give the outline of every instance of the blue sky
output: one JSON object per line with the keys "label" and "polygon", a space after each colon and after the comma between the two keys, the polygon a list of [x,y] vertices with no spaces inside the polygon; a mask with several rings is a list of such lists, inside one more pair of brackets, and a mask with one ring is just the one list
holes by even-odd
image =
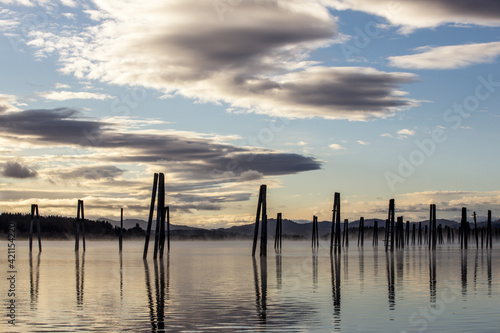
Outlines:
{"label": "blue sky", "polygon": [[122,206],[128,218],[146,218],[153,172],[165,172],[172,223],[214,227],[235,225],[252,222],[259,185],[267,183],[269,215],[282,211],[284,218],[309,220],[316,214],[321,221],[330,219],[334,191],[342,194],[342,218],[385,218],[389,199],[396,198],[397,214],[414,221],[427,218],[429,203],[436,203],[440,218],[458,219],[463,206],[483,217],[489,208],[497,218],[500,199],[497,181],[500,86],[500,6],[493,1],[421,1],[341,0],[293,1],[268,0],[152,1],[147,2],[106,0],[76,2],[71,0],[52,1],[0,0],[0,127],[0,206],[3,211],[28,211],[30,203],[39,203],[41,214],[75,215],[77,199],[85,199],[88,218],[118,218]]}

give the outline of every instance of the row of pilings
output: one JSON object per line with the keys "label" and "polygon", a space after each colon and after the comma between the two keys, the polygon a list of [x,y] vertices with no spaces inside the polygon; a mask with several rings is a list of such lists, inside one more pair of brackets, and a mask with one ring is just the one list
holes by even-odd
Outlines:
{"label": "row of pilings", "polygon": [[[391,252],[397,249],[403,249],[407,246],[418,246],[427,245],[430,250],[435,250],[438,244],[453,244],[457,238],[462,248],[468,249],[470,238],[474,237],[477,248],[482,247],[491,248],[493,235],[491,211],[488,210],[487,227],[477,228],[476,214],[474,211],[474,229],[471,229],[467,219],[467,207],[462,207],[462,217],[457,236],[456,229],[447,226],[437,225],[437,209],[436,204],[430,204],[429,213],[429,223],[423,226],[422,222],[416,223],[404,222],[404,216],[396,216],[395,199],[389,199],[388,216],[385,222],[385,227],[381,227],[385,233],[383,239],[385,250]],[[342,249],[349,247],[349,234],[348,219],[344,219],[343,228],[341,228],[341,206],[340,193],[336,192],[334,195],[330,236],[330,253],[340,253]],[[261,185],[259,193],[253,240],[252,256],[255,256],[260,228],[260,256],[267,256],[267,208],[266,199],[267,185]],[[379,239],[379,229],[378,220],[374,221],[373,227],[366,228],[364,217],[360,217],[357,233],[357,247],[363,247],[365,240],[365,229],[369,229],[372,234],[372,246],[377,247]],[[282,225],[282,213],[278,213],[276,221],[276,229],[274,246],[276,253],[281,253],[283,232]],[[317,216],[313,216],[311,246],[314,253],[319,250],[319,229]]]}

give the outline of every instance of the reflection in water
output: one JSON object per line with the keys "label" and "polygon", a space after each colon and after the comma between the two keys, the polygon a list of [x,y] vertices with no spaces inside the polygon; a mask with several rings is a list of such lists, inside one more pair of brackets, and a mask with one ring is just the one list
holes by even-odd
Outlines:
{"label": "reflection in water", "polygon": [[37,256],[37,264],[34,272],[33,267],[33,263],[32,254],[30,251],[29,255],[30,277],[30,291],[31,307],[36,309],[36,306],[38,302],[39,279],[40,275],[39,273],[40,267],[40,263],[41,253],[39,252]]}
{"label": "reflection in water", "polygon": [[[154,292],[153,291],[147,259],[144,259],[144,264],[146,287],[150,315],[150,319],[152,328],[152,332],[163,331],[165,330],[165,303],[169,300],[170,278],[169,273],[170,253],[167,252],[166,261],[166,273],[165,270],[165,264],[163,259],[158,260],[154,260]],[[155,294],[156,300],[153,297]]]}
{"label": "reflection in water", "polygon": [[467,295],[467,250],[465,250],[461,249],[461,273],[462,291],[462,295],[465,296]]}
{"label": "reflection in water", "polygon": [[81,255],[81,265],[80,262],[80,256],[79,252],[75,252],[76,284],[76,294],[78,310],[83,308],[84,286],[84,275],[85,257],[85,253],[84,251]]}
{"label": "reflection in water", "polygon": [[492,294],[492,265],[491,258],[492,260],[491,250],[492,252],[491,245],[489,249],[487,249],[487,270],[488,288],[488,295],[491,296]]}
{"label": "reflection in water", "polygon": [[359,252],[359,269],[360,287],[362,291],[364,288],[364,247],[360,247]]}
{"label": "reflection in water", "polygon": [[[333,315],[334,327],[335,331],[341,331],[341,285],[340,287],[341,281],[341,258],[339,252],[334,254],[330,254],[331,268],[332,287],[333,307],[333,311],[334,309]],[[344,260],[347,260],[346,256]]]}
{"label": "reflection in water", "polygon": [[386,251],[386,265],[387,269],[388,291],[388,295],[389,309],[391,310],[395,310],[395,279],[394,258],[394,252],[392,251]]}
{"label": "reflection in water", "polygon": [[402,290],[403,286],[404,260],[404,250],[402,249],[398,249],[397,252],[397,266],[396,270],[397,276],[397,282],[398,290]]}
{"label": "reflection in water", "polygon": [[430,300],[431,306],[435,307],[436,305],[436,292],[437,294],[436,287],[437,282],[436,275],[436,250],[431,250],[429,253],[429,270],[430,292]]}
{"label": "reflection in water", "polygon": [[276,263],[276,273],[277,283],[277,287],[280,291],[282,288],[282,258],[281,254],[277,254],[275,257]]}
{"label": "reflection in water", "polygon": [[318,257],[317,253],[312,255],[312,259],[313,275],[313,285],[314,289],[317,289],[318,285]]}
{"label": "reflection in water", "polygon": [[119,256],[120,274],[120,300],[123,300],[123,264],[122,251],[119,252]]}
{"label": "reflection in water", "polygon": [[374,277],[378,277],[378,251],[375,247],[374,252]]}
{"label": "reflection in water", "polygon": [[267,316],[267,256],[260,256],[260,288],[259,283],[258,270],[255,257],[252,257],[253,263],[254,276],[256,299],[256,306],[260,324],[266,324]]}

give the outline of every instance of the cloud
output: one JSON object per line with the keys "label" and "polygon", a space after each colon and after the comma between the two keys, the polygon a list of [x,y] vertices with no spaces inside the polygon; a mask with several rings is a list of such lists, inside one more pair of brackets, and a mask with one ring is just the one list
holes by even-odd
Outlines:
{"label": "cloud", "polygon": [[113,98],[113,97],[107,94],[96,93],[86,92],[82,92],[60,91],[50,91],[38,93],[38,97],[39,96],[49,100],[53,100],[62,101],[74,99],[92,99],[103,100]]}
{"label": "cloud", "polygon": [[[0,129],[4,138],[14,140],[23,139],[26,144],[53,146],[68,146],[80,149],[84,148],[103,152],[101,160],[116,163],[142,163],[166,166],[169,170],[210,180],[218,179],[227,172],[231,172],[236,178],[246,171],[259,172],[266,176],[292,174],[300,172],[319,169],[322,164],[313,158],[291,153],[283,153],[255,148],[244,148],[221,142],[215,137],[191,134],[187,135],[183,132],[167,131],[158,132],[141,130],[135,131],[119,131],[112,123],[81,118],[78,111],[67,108],[48,110],[30,110],[0,115]],[[91,177],[98,175],[116,175],[120,170],[98,168],[99,171],[82,169],[76,170]]]}
{"label": "cloud", "polygon": [[361,145],[371,145],[369,144],[371,143],[367,142],[361,140],[357,140],[357,143]]}
{"label": "cloud", "polygon": [[398,130],[397,133],[400,137],[404,137],[404,138],[408,136],[414,136],[416,134],[414,130],[406,129],[400,129],[402,130]]}
{"label": "cloud", "polygon": [[431,28],[448,24],[458,24],[488,26],[500,26],[500,2],[489,0],[480,0],[476,1],[464,0],[424,0],[420,1],[408,0],[403,0],[391,2],[384,0],[325,0],[324,2],[335,9],[342,10],[350,9],[364,12],[380,16],[384,18],[392,24],[401,27],[401,32],[408,33],[420,28]]}
{"label": "cloud", "polygon": [[239,179],[241,181],[249,181],[262,179],[264,176],[263,174],[257,171],[253,170],[249,170],[241,173]]}
{"label": "cloud", "polygon": [[22,165],[18,162],[14,162],[10,161],[12,162],[7,162],[3,167],[1,174],[2,176],[10,178],[16,178],[20,179],[31,178],[36,178],[38,174],[36,170],[32,170],[34,169]]}
{"label": "cloud", "polygon": [[131,1],[125,6],[117,0],[87,4],[85,11],[92,6],[93,24],[82,31],[80,26],[66,25],[64,35],[52,25],[31,33],[28,45],[38,49],[37,54],[41,57],[57,55],[62,73],[71,74],[80,79],[97,80],[112,84],[141,86],[156,89],[168,96],[179,95],[204,102],[227,103],[229,109],[290,118],[308,118],[319,117],[333,119],[363,120],[388,117],[405,108],[416,106],[417,102],[405,97],[399,86],[415,81],[417,76],[407,73],[390,73],[362,67],[326,67],[309,59],[311,52],[334,43],[339,36],[335,18],[329,13],[328,8],[318,2],[287,0],[270,1],[266,6],[260,1],[244,0],[235,5],[221,17],[210,0],[201,2],[196,0],[151,2]]}
{"label": "cloud", "polygon": [[331,144],[330,143],[329,148],[335,151],[344,150],[345,148],[339,144]]}
{"label": "cloud", "polygon": [[424,52],[411,55],[395,56],[388,58],[391,66],[414,69],[451,69],[462,68],[476,64],[492,62],[500,55],[500,42],[492,42],[488,43],[483,43],[434,47],[424,47],[416,49]]}
{"label": "cloud", "polygon": [[63,179],[76,179],[80,178],[88,180],[115,179],[115,177],[120,176],[124,173],[124,170],[120,169],[115,166],[109,165],[99,166],[82,166],[74,168],[70,170],[61,169],[57,171],[57,176]]}

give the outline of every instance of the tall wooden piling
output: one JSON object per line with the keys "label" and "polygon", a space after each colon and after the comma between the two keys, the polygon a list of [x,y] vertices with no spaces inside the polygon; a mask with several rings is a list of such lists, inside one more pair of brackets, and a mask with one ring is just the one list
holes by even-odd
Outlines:
{"label": "tall wooden piling", "polygon": [[158,183],[158,191],[157,214],[157,219],[155,233],[154,258],[156,258],[161,251],[162,241],[164,241],[165,231],[164,219],[165,199],[164,174],[160,172]]}
{"label": "tall wooden piling", "polygon": [[410,223],[408,220],[406,223],[406,230],[405,228],[406,236],[406,245],[410,245]]}
{"label": "tall wooden piling", "polygon": [[429,227],[429,241],[428,243],[429,249],[435,250],[436,249],[437,237],[436,214],[436,205],[434,204],[430,204],[430,208]]}
{"label": "tall wooden piling", "polygon": [[466,207],[462,207],[461,227],[460,240],[461,238],[461,248],[463,248],[467,249],[468,247],[468,232],[467,211]]}
{"label": "tall wooden piling", "polygon": [[348,219],[344,219],[343,239],[342,246],[348,248],[349,246],[349,240],[348,223]]}
{"label": "tall wooden piling", "polygon": [[340,230],[341,232],[340,223],[340,193],[335,192],[334,197],[333,210],[332,223],[331,236],[330,249],[330,253],[334,252],[333,251],[333,247],[335,247],[335,253],[341,252],[341,237]]}
{"label": "tall wooden piling", "polygon": [[[262,224],[261,233],[260,256],[267,256],[267,214],[266,195],[267,185],[261,185],[259,193],[257,209],[255,226],[254,231],[254,237],[252,251],[252,256],[255,256],[255,253],[258,239],[259,227],[260,221]],[[262,222],[260,220],[262,216]]]}
{"label": "tall wooden piling", "polygon": [[119,249],[120,253],[122,251],[122,247],[123,231],[123,208],[121,208],[120,221],[119,241]]}
{"label": "tall wooden piling", "polygon": [[31,207],[31,217],[29,233],[29,251],[31,254],[32,250],[32,240],[34,225],[34,224],[36,220],[37,234],[38,238],[39,252],[42,252],[41,237],[41,230],[39,218],[39,212],[38,205],[36,204],[32,204]]}
{"label": "tall wooden piling", "polygon": [[476,247],[478,250],[479,246],[479,240],[478,229],[477,225],[476,212],[473,212],[474,228],[474,233],[476,241]]}
{"label": "tall wooden piling", "polygon": [[487,246],[486,246],[488,249],[488,243],[491,250],[492,246],[492,217],[491,210],[488,210],[487,221],[487,235],[486,242]]}
{"label": "tall wooden piling", "polygon": [[277,213],[276,226],[275,237],[274,248],[276,253],[281,253],[282,245],[282,213]]}
{"label": "tall wooden piling", "polygon": [[147,256],[148,249],[151,230],[155,204],[157,187],[158,179],[158,173],[154,173],[154,177],[150,207],[150,209],[146,233],[144,249],[143,254],[143,258],[144,260]]}
{"label": "tall wooden piling", "polygon": [[82,232],[82,239],[83,251],[85,252],[86,248],[85,239],[85,227],[84,208],[84,204],[83,200],[78,200],[77,217],[76,221],[75,236],[75,251],[79,251],[79,247],[80,229]]}
{"label": "tall wooden piling", "polygon": [[395,201],[394,199],[390,199],[389,204],[388,219],[389,223],[389,229],[387,233],[386,242],[386,251],[387,251],[389,247],[389,242],[390,244],[390,252],[394,251],[394,245],[395,237],[394,233],[395,229]]}

